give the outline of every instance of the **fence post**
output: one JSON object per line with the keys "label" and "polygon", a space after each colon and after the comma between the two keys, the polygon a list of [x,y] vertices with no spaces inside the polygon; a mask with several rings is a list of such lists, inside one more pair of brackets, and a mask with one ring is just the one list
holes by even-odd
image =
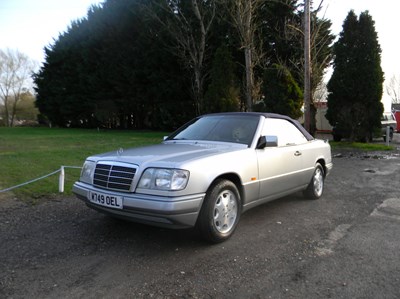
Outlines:
{"label": "fence post", "polygon": [[64,191],[64,185],[65,175],[64,166],[61,166],[59,178],[59,193],[63,193]]}
{"label": "fence post", "polygon": [[387,126],[386,129],[386,146],[389,146],[390,138],[390,126]]}

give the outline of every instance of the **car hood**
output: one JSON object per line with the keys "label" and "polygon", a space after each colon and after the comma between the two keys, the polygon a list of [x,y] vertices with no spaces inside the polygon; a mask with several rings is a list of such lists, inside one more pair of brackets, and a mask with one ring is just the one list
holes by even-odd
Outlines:
{"label": "car hood", "polygon": [[224,153],[247,149],[246,145],[228,143],[208,142],[180,142],[165,142],[161,144],[151,146],[126,149],[120,149],[115,151],[90,157],[87,159],[97,161],[114,161],[130,163],[140,165],[144,163],[157,164],[165,166],[168,165],[175,165],[190,161],[195,159],[199,159]]}

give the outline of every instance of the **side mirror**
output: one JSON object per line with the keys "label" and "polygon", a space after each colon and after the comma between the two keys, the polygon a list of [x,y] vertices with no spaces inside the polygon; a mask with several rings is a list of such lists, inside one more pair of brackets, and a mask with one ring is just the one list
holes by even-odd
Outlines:
{"label": "side mirror", "polygon": [[276,136],[261,136],[258,141],[257,145],[257,149],[262,149],[268,147],[277,147],[278,145],[278,137]]}

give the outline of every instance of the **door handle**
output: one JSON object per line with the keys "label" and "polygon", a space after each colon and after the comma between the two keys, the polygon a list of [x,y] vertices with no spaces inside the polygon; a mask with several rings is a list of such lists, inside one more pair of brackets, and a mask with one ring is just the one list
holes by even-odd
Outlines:
{"label": "door handle", "polygon": [[299,151],[297,151],[293,154],[296,156],[299,156],[303,154]]}

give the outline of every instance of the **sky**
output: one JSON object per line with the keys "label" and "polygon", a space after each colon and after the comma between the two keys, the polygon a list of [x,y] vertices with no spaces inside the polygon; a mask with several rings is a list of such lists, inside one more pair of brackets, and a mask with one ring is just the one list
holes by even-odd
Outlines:
{"label": "sky", "polygon": [[58,38],[59,34],[67,30],[72,21],[86,16],[88,10],[91,5],[103,2],[99,0],[0,0],[0,49],[17,49],[32,59],[40,63],[44,62],[44,55],[43,48],[54,42],[52,41]]}
{"label": "sky", "polygon": [[[51,44],[62,32],[66,31],[72,21],[86,16],[88,8],[93,4],[100,4],[103,0],[0,0],[0,49],[16,49],[39,63],[45,62],[43,48]],[[400,28],[400,18],[397,14],[400,10],[400,0],[324,0],[323,4],[324,8],[322,14],[333,22],[332,32],[337,35],[341,32],[343,23],[349,11],[353,9],[357,15],[364,11],[368,10],[374,21],[382,51],[382,66],[387,83],[393,75],[400,76],[400,61],[398,36],[397,32]],[[386,111],[390,111],[390,99],[385,92],[383,98]],[[314,0],[315,5],[321,0]]]}

